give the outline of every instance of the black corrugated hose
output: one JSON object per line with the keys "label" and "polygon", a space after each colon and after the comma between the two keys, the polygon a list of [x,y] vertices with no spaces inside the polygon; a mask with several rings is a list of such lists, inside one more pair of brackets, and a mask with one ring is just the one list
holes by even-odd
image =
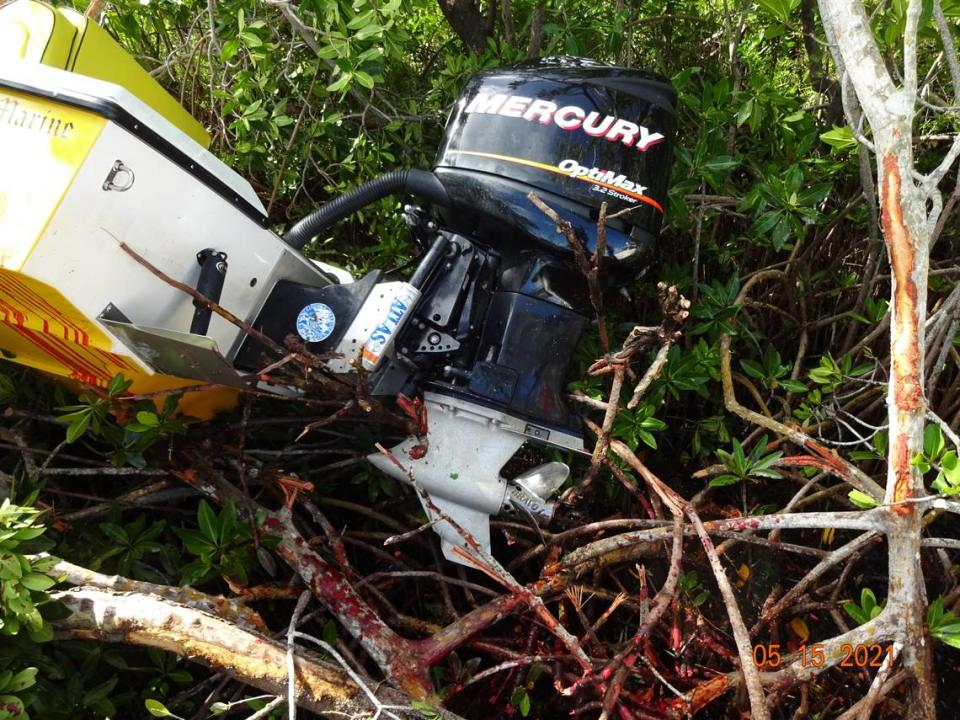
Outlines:
{"label": "black corrugated hose", "polygon": [[325,204],[296,223],[282,239],[292,247],[300,249],[326,228],[375,201],[392,194],[401,193],[417,196],[444,207],[449,206],[449,198],[443,185],[433,172],[415,169],[409,169],[387,173],[357,187]]}

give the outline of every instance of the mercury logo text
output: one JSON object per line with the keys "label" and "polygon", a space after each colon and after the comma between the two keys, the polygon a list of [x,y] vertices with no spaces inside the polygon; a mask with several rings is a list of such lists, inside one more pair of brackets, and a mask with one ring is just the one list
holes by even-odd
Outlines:
{"label": "mercury logo text", "polygon": [[521,118],[529,122],[536,121],[543,125],[553,123],[562,129],[570,131],[580,129],[589,136],[600,137],[645,151],[664,140],[664,135],[650,130],[636,123],[609,115],[602,115],[595,111],[588,112],[575,104],[560,107],[552,101],[535,98],[497,94],[478,93],[465,108],[464,113],[496,114],[507,117]]}

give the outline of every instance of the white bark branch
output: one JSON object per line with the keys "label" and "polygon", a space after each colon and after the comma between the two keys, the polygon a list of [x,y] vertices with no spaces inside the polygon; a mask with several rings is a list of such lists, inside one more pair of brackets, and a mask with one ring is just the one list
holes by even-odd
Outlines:
{"label": "white bark branch", "polygon": [[[246,684],[276,696],[285,696],[287,685],[286,645],[259,634],[243,629],[224,619],[153,595],[133,592],[121,593],[93,588],[78,588],[51,593],[51,597],[66,606],[72,615],[55,623],[57,629],[74,638],[123,643],[154,648],[174,653],[213,668]],[[296,700],[298,705],[314,712],[337,712],[352,715],[370,710],[367,699],[343,671],[308,657],[303,651],[297,651],[294,660],[297,681]],[[379,697],[393,705],[405,704],[405,698],[391,689],[381,689]]]}
{"label": "white bark branch", "polygon": [[[175,587],[135,580],[117,575],[107,575],[76,565],[64,560],[60,560],[50,568],[47,574],[56,579],[76,586],[90,586],[122,593],[135,593],[154,596],[219,617],[252,632],[266,632],[267,628],[261,617],[237,599],[210,595],[189,587]],[[35,557],[47,557],[46,552]]]}
{"label": "white bark branch", "polygon": [[[862,3],[857,0],[820,0],[819,5],[829,44],[843,60],[843,72],[850,80],[855,90],[859,101],[875,134],[889,125],[888,103],[897,99],[899,93],[889,75],[879,51],[873,40],[869,21]],[[861,42],[861,38],[870,38],[869,43]]]}
{"label": "white bark branch", "polygon": [[904,92],[910,99],[915,99],[917,95],[917,33],[922,7],[922,0],[909,0],[906,12],[906,20],[903,44],[904,50]]}
{"label": "white bark branch", "polygon": [[933,0],[933,16],[939,32],[943,46],[945,59],[951,75],[954,97],[954,106],[960,104],[960,61],[957,54],[950,27],[945,17],[939,0]]}
{"label": "white bark branch", "polygon": [[[884,531],[886,508],[867,511],[839,512],[816,512],[759,516],[710,521],[703,523],[708,533],[728,531],[751,531],[779,529],[818,529],[827,528]],[[640,543],[661,541],[669,538],[673,530],[668,525],[624,533],[595,541],[577,549],[566,555],[561,562],[564,569],[570,569],[599,557]],[[684,535],[696,535],[696,530],[692,525],[684,525]]]}

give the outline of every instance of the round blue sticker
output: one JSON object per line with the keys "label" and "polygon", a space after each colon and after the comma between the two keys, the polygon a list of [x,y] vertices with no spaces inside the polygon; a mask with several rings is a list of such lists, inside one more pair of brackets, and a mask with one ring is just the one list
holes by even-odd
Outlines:
{"label": "round blue sticker", "polygon": [[332,309],[324,303],[312,303],[301,310],[297,318],[296,327],[298,333],[306,342],[321,342],[330,336],[335,328],[336,318]]}

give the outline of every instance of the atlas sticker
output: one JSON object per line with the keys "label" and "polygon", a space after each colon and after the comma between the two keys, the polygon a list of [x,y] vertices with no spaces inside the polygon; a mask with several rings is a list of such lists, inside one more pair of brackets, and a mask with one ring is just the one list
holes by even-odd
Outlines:
{"label": "atlas sticker", "polygon": [[401,328],[420,296],[420,291],[407,283],[401,284],[381,320],[374,328],[364,345],[362,353],[362,364],[365,369],[372,370],[376,368],[384,354],[390,350],[396,338],[397,331]]}
{"label": "atlas sticker", "polygon": [[336,320],[335,314],[329,306],[323,303],[312,303],[301,310],[296,321],[296,328],[299,335],[307,342],[321,342],[330,336],[335,328]]}

